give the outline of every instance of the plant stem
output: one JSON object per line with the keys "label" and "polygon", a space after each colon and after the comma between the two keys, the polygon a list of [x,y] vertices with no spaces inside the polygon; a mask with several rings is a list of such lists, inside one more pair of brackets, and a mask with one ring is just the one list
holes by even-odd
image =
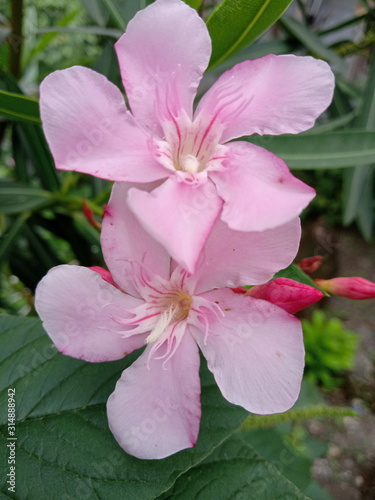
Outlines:
{"label": "plant stem", "polygon": [[329,417],[333,417],[335,418],[347,416],[358,416],[358,414],[349,408],[335,407],[330,407],[322,404],[318,404],[313,406],[305,408],[300,408],[292,409],[284,413],[269,415],[250,415],[243,423],[241,427],[243,429],[247,429],[272,426],[284,422],[292,422],[314,418]]}
{"label": "plant stem", "polygon": [[20,77],[21,63],[21,58],[23,38],[22,32],[23,14],[23,0],[11,0],[11,24],[12,30],[9,39],[10,52],[9,57],[9,68],[14,77],[18,79]]}

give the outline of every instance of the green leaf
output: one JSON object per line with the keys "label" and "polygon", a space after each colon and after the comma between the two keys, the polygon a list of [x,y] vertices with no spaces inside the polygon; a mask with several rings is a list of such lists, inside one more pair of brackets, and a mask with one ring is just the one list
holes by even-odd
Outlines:
{"label": "green leaf", "polygon": [[[368,186],[372,184],[372,180],[374,173],[374,164],[375,158],[369,159],[369,164],[365,166],[358,162],[353,163],[357,167],[347,172],[345,180],[343,221],[344,225],[349,225],[358,215],[362,233],[367,239],[371,237],[373,222],[373,209],[371,201],[373,197],[371,190]],[[369,76],[364,95],[361,111],[356,120],[356,126],[369,130],[375,128],[375,56],[373,53],[370,69]],[[362,201],[365,200],[365,208],[362,208]],[[370,216],[366,213],[370,209]]]}
{"label": "green leaf", "polygon": [[213,48],[209,68],[213,68],[225,60],[234,53],[244,48],[253,42],[266,30],[274,23],[275,23],[290,4],[292,0],[246,0],[224,0],[209,17],[207,20],[207,27],[210,33]]}
{"label": "green leaf", "polygon": [[274,279],[283,277],[284,278],[288,278],[298,282],[306,284],[318,289],[320,289],[311,278],[298,266],[292,263],[290,266],[284,269],[275,274]]}
{"label": "green leaf", "polygon": [[13,245],[17,239],[22,230],[24,225],[30,214],[24,213],[18,217],[0,237],[0,262],[7,256]]}
{"label": "green leaf", "polygon": [[[203,415],[198,443],[194,449],[186,450],[163,460],[140,460],[126,454],[118,445],[108,428],[105,407],[105,403],[122,372],[137,356],[133,354],[117,362],[103,363],[87,363],[58,354],[38,319],[0,316],[0,340],[2,347],[0,354],[0,394],[1,408],[6,406],[8,388],[16,388],[16,436],[17,473],[19,478],[28,477],[27,481],[18,480],[17,485],[17,498],[30,500],[51,499],[67,500],[71,498],[99,498],[143,500],[153,499],[171,487],[180,475],[206,458],[213,450],[239,427],[247,414],[245,410],[229,403],[223,399],[204,363],[201,370]],[[0,419],[1,446],[6,450],[7,434],[7,412],[1,412]],[[7,494],[4,484],[0,491]]]}
{"label": "green leaf", "polygon": [[178,479],[172,489],[157,499],[160,500],[225,500],[232,499],[245,500],[249,499],[264,500],[308,500],[306,496],[290,482],[269,462],[260,457],[251,446],[237,434],[226,441],[203,462],[186,473]]}
{"label": "green leaf", "polygon": [[290,168],[296,169],[346,168],[355,165],[364,165],[374,161],[375,153],[375,131],[370,131],[355,129],[351,131],[329,132],[324,134],[306,133],[298,135],[266,136],[253,136],[245,138],[251,142],[267,149],[284,159]]}
{"label": "green leaf", "polygon": [[200,8],[203,2],[203,0],[185,0],[183,1],[191,7],[197,10]]}
{"label": "green leaf", "polygon": [[124,31],[112,28],[108,28],[97,26],[53,26],[49,27],[40,28],[35,34],[59,33],[68,34],[79,34],[77,35],[86,34],[90,34],[109,37],[117,39],[121,37]]}
{"label": "green leaf", "polygon": [[103,4],[101,0],[81,0],[81,2],[94,21],[100,26],[102,27],[106,26],[109,17],[109,13]]}
{"label": "green leaf", "polygon": [[125,31],[127,23],[125,12],[119,9],[119,7],[115,0],[102,0],[103,3],[107,8],[111,15],[113,19],[121,30]]}
{"label": "green leaf", "polygon": [[0,116],[13,120],[29,122],[40,123],[39,108],[38,101],[29,97],[11,92],[0,90]]}
{"label": "green leaf", "polygon": [[40,189],[17,183],[0,180],[0,212],[6,214],[14,214],[29,210],[36,210],[46,206],[53,201],[51,193]]}
{"label": "green leaf", "polygon": [[326,47],[319,37],[319,36],[312,32],[310,28],[290,17],[285,16],[280,20],[280,24],[291,34],[297,39],[314,55],[325,60],[336,67],[336,69],[342,71],[344,68],[344,60],[332,50]]}

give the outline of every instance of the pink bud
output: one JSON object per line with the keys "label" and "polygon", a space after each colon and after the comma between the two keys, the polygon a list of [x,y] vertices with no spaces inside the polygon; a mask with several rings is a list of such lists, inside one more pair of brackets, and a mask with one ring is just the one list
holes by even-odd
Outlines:
{"label": "pink bud", "polygon": [[101,267],[97,266],[89,267],[89,269],[96,272],[101,276],[103,280],[116,287],[116,288],[120,288],[117,285],[114,281],[110,272],[107,270]]}
{"label": "pink bud", "polygon": [[101,224],[95,220],[94,215],[94,213],[90,207],[85,199],[83,199],[83,213],[86,218],[93,227],[99,230],[101,230]]}
{"label": "pink bud", "polygon": [[247,291],[247,294],[255,298],[266,300],[280,307],[289,313],[293,314],[320,300],[324,295],[321,291],[311,286],[286,278],[277,278],[263,285],[258,285],[253,287]]}
{"label": "pink bud", "polygon": [[321,265],[323,258],[323,256],[319,255],[315,256],[303,259],[297,264],[305,273],[309,275],[316,271]]}
{"label": "pink bud", "polygon": [[328,280],[319,280],[321,279],[314,280],[319,287],[331,294],[353,299],[360,300],[375,298],[375,283],[360,277],[341,277]]}

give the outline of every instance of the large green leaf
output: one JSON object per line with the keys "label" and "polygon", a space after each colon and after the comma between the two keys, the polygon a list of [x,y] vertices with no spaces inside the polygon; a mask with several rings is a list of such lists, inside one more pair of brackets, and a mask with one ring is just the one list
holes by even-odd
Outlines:
{"label": "large green leaf", "polygon": [[292,263],[291,265],[275,274],[274,278],[288,278],[298,282],[306,284],[315,288],[320,289],[314,282],[311,277],[306,274],[301,268],[296,265]]}
{"label": "large green leaf", "polygon": [[199,465],[189,471],[178,479],[172,489],[159,498],[162,500],[226,500],[230,499],[237,500],[308,500],[306,496],[302,493],[278,471],[274,465],[260,457],[251,446],[237,434],[225,442],[204,461]]}
{"label": "large green leaf", "polygon": [[273,152],[285,160],[290,168],[295,169],[311,169],[334,168],[351,167],[354,165],[365,165],[370,162],[374,162],[375,152],[375,131],[369,131],[356,129],[351,131],[333,132],[323,133],[325,134],[307,133],[296,135],[268,136],[253,136],[245,138],[249,141]]}
{"label": "large green leaf", "polygon": [[249,45],[253,42],[267,29],[276,22],[289,5],[292,0],[224,0],[210,16],[207,21],[207,27],[210,33],[213,47],[210,63],[210,68],[216,66],[225,60],[234,53]]}
{"label": "large green leaf", "polygon": [[14,214],[29,210],[34,210],[39,209],[51,203],[53,199],[50,192],[35,188],[19,183],[11,182],[0,180],[0,212],[6,214]]}
{"label": "large green leaf", "polygon": [[0,90],[0,116],[13,120],[40,123],[39,108],[38,101],[20,94],[15,93],[2,90]]}
{"label": "large green leaf", "polygon": [[[16,432],[17,480],[17,499],[22,500],[62,500],[74,498],[99,498],[143,500],[153,499],[169,489],[180,475],[203,460],[240,426],[247,414],[244,410],[225,401],[222,397],[205,365],[201,368],[203,415],[198,443],[194,449],[186,450],[164,460],[146,461],[129,456],[119,447],[108,429],[105,407],[105,403],[122,371],[135,359],[135,354],[116,362],[92,364],[66,357],[58,353],[45,333],[38,319],[0,316],[0,340],[2,347],[0,354],[0,399],[2,409],[6,406],[8,388],[15,388],[17,415]],[[1,412],[0,426],[1,446],[6,449],[7,437],[6,412]],[[0,491],[7,496],[6,488],[4,484]],[[268,473],[264,467],[263,478]]]}

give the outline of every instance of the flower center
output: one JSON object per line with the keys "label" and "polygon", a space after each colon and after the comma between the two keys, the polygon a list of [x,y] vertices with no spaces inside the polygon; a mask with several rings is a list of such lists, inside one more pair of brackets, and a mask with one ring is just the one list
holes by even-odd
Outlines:
{"label": "flower center", "polygon": [[219,144],[222,131],[221,126],[211,121],[198,117],[192,122],[185,114],[178,117],[171,116],[171,119],[164,122],[163,127],[165,136],[163,140],[157,141],[156,148],[156,157],[159,162],[168,169],[179,173],[179,176],[200,174],[206,170],[216,170],[220,167],[226,147]]}
{"label": "flower center", "polygon": [[157,301],[157,307],[162,310],[157,322],[146,340],[147,343],[155,342],[164,333],[168,326],[179,323],[188,317],[191,307],[192,300],[189,294],[180,289],[176,289],[162,295]]}

